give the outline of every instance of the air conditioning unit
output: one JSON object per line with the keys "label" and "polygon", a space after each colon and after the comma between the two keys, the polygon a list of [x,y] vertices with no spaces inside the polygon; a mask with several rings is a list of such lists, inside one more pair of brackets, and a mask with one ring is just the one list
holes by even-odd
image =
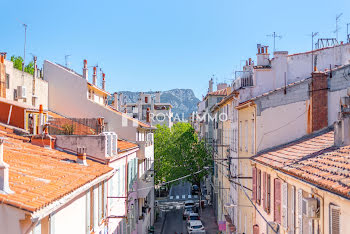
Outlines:
{"label": "air conditioning unit", "polygon": [[26,97],[26,90],[24,86],[17,86],[17,99],[25,99]]}
{"label": "air conditioning unit", "polygon": [[317,218],[317,199],[313,198],[303,198],[302,203],[302,212],[304,217],[311,218]]}

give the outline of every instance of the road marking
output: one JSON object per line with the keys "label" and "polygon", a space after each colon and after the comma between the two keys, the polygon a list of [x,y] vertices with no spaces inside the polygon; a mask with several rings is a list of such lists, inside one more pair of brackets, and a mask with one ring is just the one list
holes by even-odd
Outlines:
{"label": "road marking", "polygon": [[170,196],[171,201],[174,197],[172,196]]}
{"label": "road marking", "polygon": [[188,195],[188,198],[191,199],[192,197],[192,195]]}
{"label": "road marking", "polygon": [[179,199],[179,195],[176,195],[176,199]]}
{"label": "road marking", "polygon": [[182,195],[182,199],[185,199],[186,197],[186,195]]}

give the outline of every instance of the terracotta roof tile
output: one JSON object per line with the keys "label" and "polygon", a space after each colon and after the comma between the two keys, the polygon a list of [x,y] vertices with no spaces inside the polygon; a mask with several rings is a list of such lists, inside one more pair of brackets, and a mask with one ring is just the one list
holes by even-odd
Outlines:
{"label": "terracotta roof tile", "polygon": [[338,147],[334,146],[334,131],[329,131],[322,134],[315,135],[306,137],[300,140],[295,141],[291,143],[257,155],[258,156],[253,157],[253,160],[295,176],[339,195],[350,198],[350,146]]}
{"label": "terracotta roof tile", "polygon": [[118,139],[118,145],[117,143],[118,149],[118,151],[125,151],[133,149],[138,147],[138,145],[134,143],[124,140]]}
{"label": "terracotta roof tile", "polygon": [[88,166],[84,166],[71,162],[76,160],[76,156],[54,150],[39,147],[26,142],[27,138],[20,137],[0,130],[0,136],[7,137],[4,143],[4,160],[9,166],[9,182],[10,188],[16,193],[12,194],[0,194],[0,202],[6,204],[11,205],[30,212],[34,212],[42,208],[64,196],[113,169],[109,167],[87,159]]}
{"label": "terracotta roof tile", "polygon": [[208,95],[219,96],[226,96],[227,94],[227,89],[225,88],[223,89],[211,92],[208,93]]}

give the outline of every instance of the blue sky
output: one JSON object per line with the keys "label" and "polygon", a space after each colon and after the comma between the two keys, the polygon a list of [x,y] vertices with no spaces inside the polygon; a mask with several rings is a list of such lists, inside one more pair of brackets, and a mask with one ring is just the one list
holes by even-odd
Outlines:
{"label": "blue sky", "polygon": [[15,1],[3,0],[1,4],[1,18],[0,51],[13,55],[23,55],[24,32],[21,22],[28,24],[27,39],[27,58],[31,58],[31,53],[37,55],[40,63],[45,59],[64,64],[66,55],[70,53],[69,62],[71,68],[81,73],[83,59],[87,59],[90,66],[97,64],[106,74],[106,85],[108,91],[128,90],[133,91],[166,90],[174,88],[192,88],[199,99],[206,91],[210,77],[214,74],[218,82],[228,81],[232,79],[234,70],[239,70],[241,61],[251,57],[255,59],[257,43],[269,45],[272,52],[272,38],[265,36],[275,31],[284,37],[276,40],[278,50],[287,50],[292,53],[311,49],[311,40],[310,35],[312,31],[320,32],[320,37],[334,37],[335,21],[336,14],[343,13],[340,22],[339,40],[345,40],[346,30],[346,23],[350,23],[350,1],[343,0],[335,1],[311,0],[277,1],[267,0],[263,1],[211,0],[163,0],[67,1]]}

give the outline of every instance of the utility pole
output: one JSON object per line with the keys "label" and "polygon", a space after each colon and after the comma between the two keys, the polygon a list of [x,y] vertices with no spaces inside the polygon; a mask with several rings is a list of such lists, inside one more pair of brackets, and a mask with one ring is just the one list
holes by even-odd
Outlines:
{"label": "utility pole", "polygon": [[273,37],[273,52],[275,52],[275,42],[276,38],[280,38],[281,40],[282,36],[276,34],[276,32],[272,32],[274,33],[266,36],[269,37]]}
{"label": "utility pole", "polygon": [[24,55],[22,67],[22,71],[24,71],[25,62],[26,52],[26,38],[27,24],[25,24],[23,23],[24,28],[25,30],[24,45]]}
{"label": "utility pole", "polygon": [[336,38],[338,42],[338,34],[340,27],[339,29],[338,25],[340,18],[343,14],[344,13],[339,13],[341,14],[336,15],[336,28],[334,32],[336,33]]}
{"label": "utility pole", "polygon": [[312,73],[314,70],[314,65],[313,54],[314,54],[313,50],[314,42],[313,43],[314,37],[318,35],[318,32],[312,32],[312,36],[311,34],[312,38],[312,52],[311,53],[312,57],[311,55],[312,59],[312,64],[311,62],[312,68]]}

